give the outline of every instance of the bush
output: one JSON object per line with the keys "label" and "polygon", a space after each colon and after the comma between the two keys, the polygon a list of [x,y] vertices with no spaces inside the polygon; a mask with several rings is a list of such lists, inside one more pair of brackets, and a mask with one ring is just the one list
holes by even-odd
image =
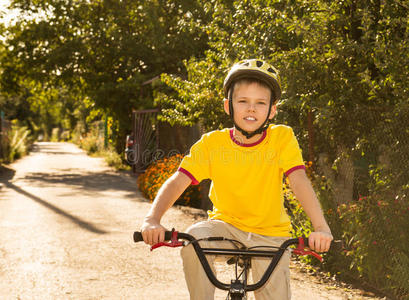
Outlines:
{"label": "bush", "polygon": [[28,150],[29,146],[32,142],[30,138],[30,130],[27,129],[27,127],[18,125],[17,123],[13,123],[11,129],[8,133],[8,138],[6,142],[5,149],[6,150],[4,155],[6,162],[12,162],[20,158],[26,154]]}
{"label": "bush", "polygon": [[105,145],[103,129],[103,125],[102,121],[97,121],[89,126],[89,130],[85,130],[79,126],[75,129],[72,140],[74,143],[78,144],[80,148],[84,149],[88,154],[94,154],[100,152],[105,151]]}
{"label": "bush", "polygon": [[385,194],[381,193],[366,197],[360,197],[358,201],[348,204],[344,204],[339,207],[338,213],[344,227],[345,232],[344,237],[348,245],[346,253],[349,263],[349,267],[353,274],[359,277],[370,285],[376,287],[401,299],[409,299],[409,230],[409,205],[405,189],[403,189],[395,196],[388,199]]}
{"label": "bush", "polygon": [[[332,200],[333,193],[327,180],[319,176],[312,171],[310,162],[307,166],[307,173],[311,181],[315,183],[315,189],[320,200],[325,215],[335,239],[343,239],[346,250],[338,252],[330,252],[326,254],[324,262],[316,265],[321,269],[337,274],[344,279],[357,282],[366,287],[399,299],[409,300],[409,241],[409,203],[407,197],[408,186],[399,187],[397,193],[390,193],[392,188],[388,185],[384,186],[386,179],[380,180],[379,175],[374,173],[374,182],[372,188],[372,196],[362,196],[356,201],[336,206]],[[285,205],[291,218],[293,237],[310,234],[313,228],[303,209],[292,192],[286,179],[284,186]],[[316,260],[306,257],[300,257],[302,261],[311,264],[315,264]]]}
{"label": "bush", "polygon": [[80,140],[79,146],[87,152],[87,154],[92,154],[96,153],[102,149],[103,149],[103,138],[98,138],[100,137],[90,134],[85,137],[81,139]]}
{"label": "bush", "polygon": [[[83,131],[85,130],[79,125],[77,126],[73,133],[71,137],[71,141],[87,152],[88,155],[98,156],[103,157],[108,165],[115,168],[117,170],[130,170],[130,167],[125,163],[120,154],[118,154],[112,145],[112,142],[109,138],[107,145],[105,145],[105,138],[101,129],[103,129],[102,122],[98,121],[91,125],[88,133],[86,135]],[[61,139],[67,140],[70,136],[70,132],[64,130],[61,135]]]}
{"label": "bush", "polygon": [[65,142],[69,140],[70,138],[70,131],[66,130],[62,131],[62,132],[60,136],[60,140],[65,141]]}
{"label": "bush", "polygon": [[[144,173],[139,176],[137,181],[138,187],[145,197],[152,201],[153,201],[163,183],[176,172],[181,161],[184,155],[177,154],[177,155],[172,156],[162,159],[156,161],[151,164]],[[198,208],[200,205],[200,189],[199,185],[194,186],[191,184],[176,202],[176,204],[189,206]]]}
{"label": "bush", "polygon": [[323,267],[328,270],[339,275],[349,281],[358,282],[362,285],[374,290],[388,295],[392,298],[409,300],[409,230],[409,202],[407,197],[408,185],[397,184],[395,179],[383,170],[371,170],[371,179],[368,185],[368,196],[360,196],[355,200],[336,206],[332,200],[333,192],[329,180],[321,180],[318,192],[327,219],[336,240],[342,238],[345,248],[344,252],[327,254]]}
{"label": "bush", "polygon": [[130,170],[131,168],[130,166],[125,163],[124,162],[121,155],[116,152],[112,149],[108,149],[98,153],[100,154],[104,157],[106,162],[109,166],[113,167],[118,170]]}

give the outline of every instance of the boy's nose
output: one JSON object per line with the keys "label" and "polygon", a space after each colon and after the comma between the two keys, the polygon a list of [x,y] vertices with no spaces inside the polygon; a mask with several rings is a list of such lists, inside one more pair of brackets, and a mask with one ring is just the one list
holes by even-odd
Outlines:
{"label": "boy's nose", "polygon": [[249,104],[248,109],[248,111],[255,111],[255,104]]}

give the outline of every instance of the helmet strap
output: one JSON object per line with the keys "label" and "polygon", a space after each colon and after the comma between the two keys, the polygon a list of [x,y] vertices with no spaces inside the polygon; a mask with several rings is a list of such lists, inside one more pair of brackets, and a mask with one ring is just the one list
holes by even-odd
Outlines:
{"label": "helmet strap", "polygon": [[239,131],[248,139],[252,138],[254,136],[263,132],[268,128],[269,118],[271,112],[272,104],[274,100],[273,91],[271,91],[271,96],[268,113],[266,119],[260,127],[256,130],[252,132],[245,131],[245,130],[239,127],[236,123],[234,119],[233,98],[233,93],[235,84],[233,83],[230,88],[228,97],[229,103],[229,107],[230,117],[236,129]]}

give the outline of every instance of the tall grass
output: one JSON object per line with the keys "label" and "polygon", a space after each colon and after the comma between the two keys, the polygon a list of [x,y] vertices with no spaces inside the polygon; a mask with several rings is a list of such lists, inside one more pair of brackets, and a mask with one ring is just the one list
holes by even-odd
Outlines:
{"label": "tall grass", "polygon": [[4,155],[5,161],[9,163],[14,161],[20,158],[26,154],[31,143],[30,136],[30,130],[25,126],[20,126],[16,124],[13,124],[8,134],[8,137],[5,143],[5,151]]}

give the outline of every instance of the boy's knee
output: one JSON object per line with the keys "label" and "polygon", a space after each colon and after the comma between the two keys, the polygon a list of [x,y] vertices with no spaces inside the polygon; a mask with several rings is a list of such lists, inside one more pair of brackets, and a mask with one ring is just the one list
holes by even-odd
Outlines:
{"label": "boy's knee", "polygon": [[213,226],[207,221],[203,221],[190,226],[185,232],[191,235],[197,239],[208,237],[211,234]]}
{"label": "boy's knee", "polygon": [[[204,228],[206,224],[200,224],[205,222],[201,222],[193,225],[188,228],[185,232],[188,234],[192,235],[195,239],[199,239],[205,237],[206,237],[206,232],[208,231]],[[187,246],[182,248],[181,251],[181,256],[184,261],[188,259],[192,259],[192,255],[194,258],[196,255],[194,248],[191,244]]]}
{"label": "boy's knee", "polygon": [[180,253],[181,257],[184,262],[188,259],[191,259],[192,257],[192,256],[196,255],[195,251],[192,245],[187,245],[189,246],[182,247],[180,251]]}
{"label": "boy's knee", "polygon": [[[214,235],[214,227],[211,222],[207,221],[203,221],[195,224],[189,227],[185,232],[191,235],[197,240],[198,240],[209,237]],[[182,248],[181,251],[181,255],[182,259],[186,262],[190,261],[193,257],[194,260],[198,260],[197,255],[193,246],[194,245],[189,245],[187,246]],[[212,245],[205,241],[200,241],[200,246],[203,247],[211,247]]]}

